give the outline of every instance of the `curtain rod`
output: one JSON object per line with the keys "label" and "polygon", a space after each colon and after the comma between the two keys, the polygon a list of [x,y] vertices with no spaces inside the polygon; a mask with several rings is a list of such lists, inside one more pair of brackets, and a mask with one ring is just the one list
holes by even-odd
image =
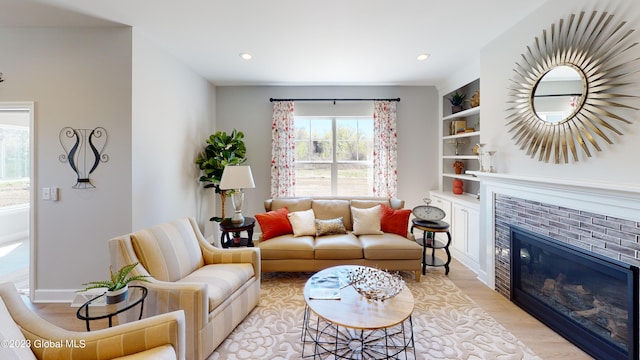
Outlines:
{"label": "curtain rod", "polygon": [[282,99],[270,98],[269,100],[270,102],[293,101],[333,101],[334,105],[338,101],[391,101],[400,102],[400,98],[388,98],[384,99],[368,98],[343,98],[339,99],[321,98],[298,98]]}

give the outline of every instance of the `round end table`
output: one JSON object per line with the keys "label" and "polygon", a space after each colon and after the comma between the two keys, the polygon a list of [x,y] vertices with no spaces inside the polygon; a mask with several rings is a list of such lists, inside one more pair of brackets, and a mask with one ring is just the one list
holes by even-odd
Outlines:
{"label": "round end table", "polygon": [[[451,255],[449,248],[452,238],[449,230],[450,226],[447,222],[441,221],[432,221],[413,219],[412,222],[411,233],[413,234],[414,228],[423,231],[422,241],[423,249],[422,274],[426,275],[426,266],[443,266],[445,269],[445,274],[448,275],[449,271],[449,265],[451,261]],[[444,243],[435,239],[435,233],[446,233],[448,239],[446,243]],[[444,260],[434,255],[437,248],[445,251],[446,255],[446,259]],[[427,248],[431,249],[431,255],[427,256]]]}
{"label": "round end table", "polygon": [[[247,246],[248,247],[253,247],[253,233],[256,219],[252,217],[244,217],[243,223],[235,223],[231,221],[231,218],[226,218],[221,221],[219,226],[221,233],[221,244],[223,248]],[[241,237],[241,232],[247,231],[247,237]]]}

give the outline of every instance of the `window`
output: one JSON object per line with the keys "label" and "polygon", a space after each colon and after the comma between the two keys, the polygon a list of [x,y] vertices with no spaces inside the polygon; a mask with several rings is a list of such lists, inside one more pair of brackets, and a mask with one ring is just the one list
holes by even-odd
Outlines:
{"label": "window", "polygon": [[373,155],[373,117],[300,117],[296,116],[294,120],[296,153],[296,179],[295,192],[296,196],[326,195],[353,196],[371,196],[373,187],[372,181]]}
{"label": "window", "polygon": [[0,118],[0,195],[0,207],[25,204],[29,203],[29,172],[30,168],[29,159],[29,129],[28,127],[2,123],[2,118]]}

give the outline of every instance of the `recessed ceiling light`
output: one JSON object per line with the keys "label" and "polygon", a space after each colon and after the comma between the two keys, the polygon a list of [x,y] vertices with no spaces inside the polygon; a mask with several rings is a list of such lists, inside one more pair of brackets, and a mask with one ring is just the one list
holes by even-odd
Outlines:
{"label": "recessed ceiling light", "polygon": [[241,53],[239,55],[242,59],[247,60],[251,60],[253,56],[249,53],[245,52]]}
{"label": "recessed ceiling light", "polygon": [[418,62],[419,61],[423,61],[427,59],[431,55],[424,53],[423,54],[419,54],[417,57]]}

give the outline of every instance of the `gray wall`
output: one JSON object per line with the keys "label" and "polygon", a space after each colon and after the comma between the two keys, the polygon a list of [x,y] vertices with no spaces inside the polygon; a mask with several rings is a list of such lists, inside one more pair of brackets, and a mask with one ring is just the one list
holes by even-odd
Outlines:
{"label": "gray wall", "polygon": [[[8,28],[0,29],[0,61],[5,80],[0,87],[0,101],[35,101],[35,172],[32,176],[32,186],[36,188],[34,231],[31,244],[35,247],[35,297],[56,300],[69,296],[66,289],[77,289],[81,283],[104,278],[109,268],[105,239],[131,229],[131,28],[120,27],[97,29]],[[84,129],[102,126],[109,132],[109,143],[104,151],[110,156],[109,162],[100,164],[91,177],[96,188],[89,190],[75,190],[71,188],[76,182],[75,174],[68,164],[59,162],[57,157],[64,152],[57,137],[60,131],[65,126]],[[41,200],[40,187],[60,186],[59,202]]]}
{"label": "gray wall", "polygon": [[[0,102],[34,101],[35,105],[35,172],[32,176],[32,185],[36,190],[34,225],[35,230],[31,235],[34,257],[32,296],[37,301],[70,301],[83,282],[106,279],[110,268],[106,240],[140,228],[183,216],[194,216],[203,225],[213,212],[213,203],[207,201],[201,186],[197,181],[198,171],[194,161],[201,149],[200,143],[215,127],[215,87],[129,27],[104,28],[0,28],[0,61],[5,80],[0,87]],[[75,175],[68,164],[58,162],[58,155],[63,153],[57,136],[64,126],[83,128],[105,127],[110,137],[104,152],[109,155],[109,161],[100,164],[91,177],[96,188],[89,190],[74,190]],[[60,200],[56,202],[40,200],[40,188],[60,186]]]}
{"label": "gray wall", "polygon": [[244,132],[246,136],[248,164],[252,169],[257,188],[245,191],[245,214],[250,215],[264,211],[263,202],[270,194],[271,126],[272,103],[268,102],[270,98],[402,98],[397,107],[398,155],[398,197],[404,199],[408,208],[420,204],[430,189],[436,188],[438,183],[437,139],[438,121],[438,110],[437,93],[435,87],[355,87],[347,86],[343,87],[245,86],[231,86],[216,88],[216,108],[217,130],[231,132],[234,128]]}
{"label": "gray wall", "polygon": [[215,87],[171,56],[154,43],[134,29],[133,36],[133,55],[132,174],[132,228],[135,230],[186,216],[194,217],[202,227],[213,214],[213,204],[198,181],[200,175],[195,160],[202,148],[203,139],[215,129]]}

